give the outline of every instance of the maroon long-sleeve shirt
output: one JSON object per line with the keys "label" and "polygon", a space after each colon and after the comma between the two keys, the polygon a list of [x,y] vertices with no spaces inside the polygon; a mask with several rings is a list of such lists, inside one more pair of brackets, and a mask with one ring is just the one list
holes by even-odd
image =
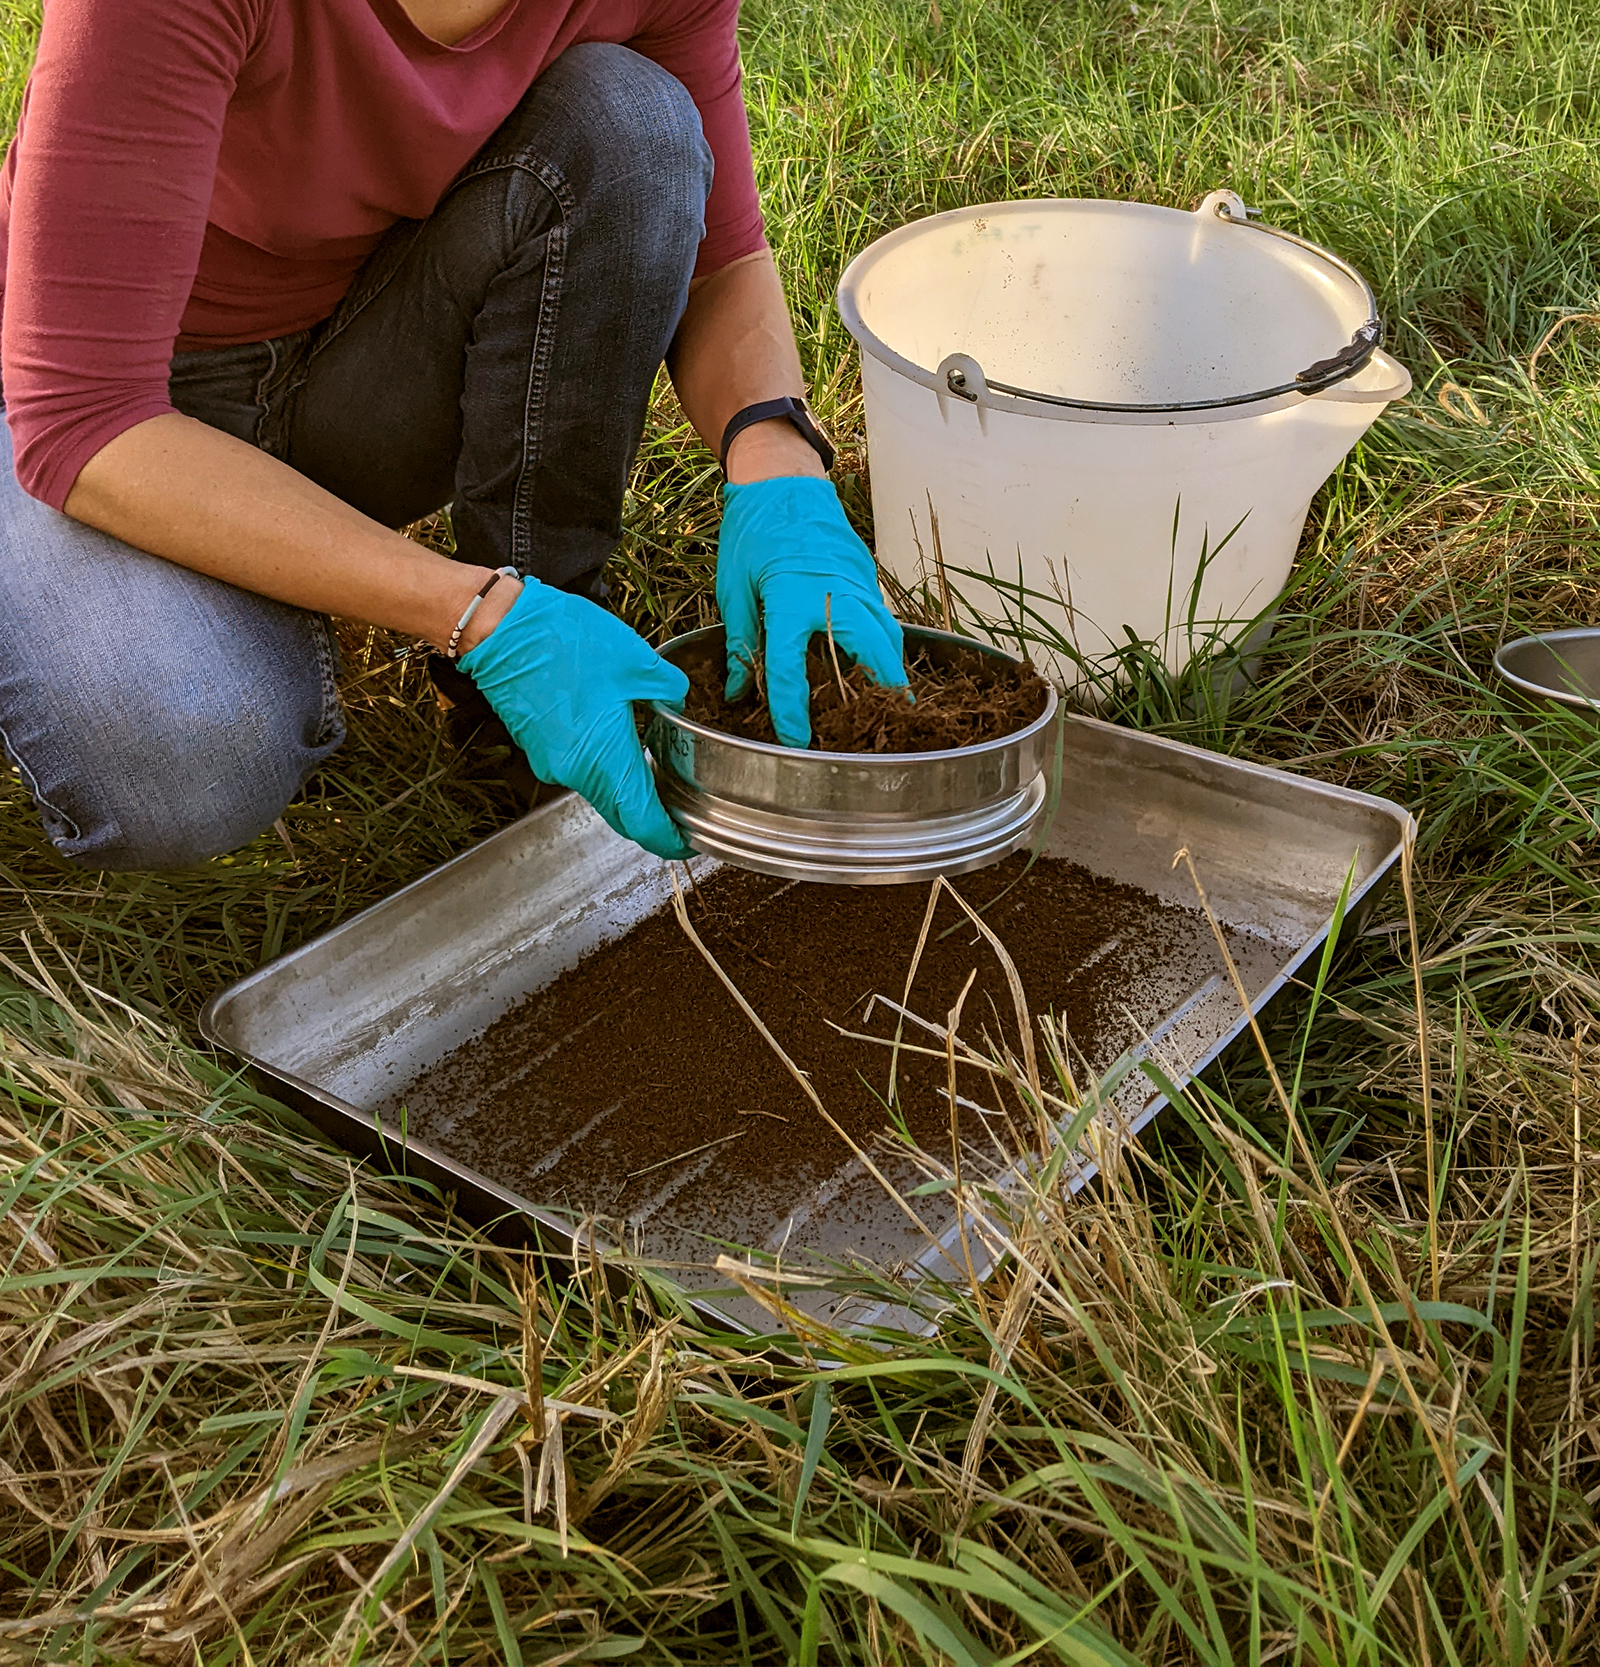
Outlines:
{"label": "maroon long-sleeve shirt", "polygon": [[453,47],[418,32],[397,0],[45,0],[42,38],[18,131],[0,179],[4,393],[21,485],[60,509],[84,463],[121,431],[168,410],[168,367],[174,351],[268,339],[306,327],[329,315],[367,255],[394,221],[429,214],[447,185],[516,105],[532,80],[567,46],[584,41],[623,42],[673,72],[694,97],[716,164],[698,270],[702,274],[764,247],[735,40],[738,0],[512,0],[485,26]]}

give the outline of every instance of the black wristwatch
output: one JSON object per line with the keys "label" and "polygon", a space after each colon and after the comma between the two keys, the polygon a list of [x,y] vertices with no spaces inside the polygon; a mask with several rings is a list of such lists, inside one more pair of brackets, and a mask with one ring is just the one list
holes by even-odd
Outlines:
{"label": "black wristwatch", "polygon": [[826,472],[832,469],[835,458],[834,448],[812,414],[803,398],[784,397],[750,405],[737,412],[729,421],[723,433],[720,450],[720,461],[725,477],[728,453],[734,438],[745,429],[758,423],[778,418],[786,418],[819,455]]}

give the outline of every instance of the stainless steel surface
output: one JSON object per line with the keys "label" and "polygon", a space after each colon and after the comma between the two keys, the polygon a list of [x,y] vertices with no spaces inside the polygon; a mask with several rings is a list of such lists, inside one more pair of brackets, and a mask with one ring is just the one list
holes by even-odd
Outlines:
{"label": "stainless steel surface", "polygon": [[[1052,688],[1044,713],[1024,730],[978,746],[931,753],[880,755],[804,751],[750,741],[703,726],[660,704],[654,704],[647,737],[663,802],[696,850],[768,875],[822,883],[891,884],[965,873],[995,862],[1030,843],[1044,808],[1057,698]],[[1019,658],[989,645],[941,631],[906,626],[907,649],[919,645],[938,657],[958,649],[975,650],[1015,663]],[[711,644],[720,657],[724,629],[717,625],[676,638],[661,650],[669,660],[694,647]]]}
{"label": "stainless steel surface", "polygon": [[1493,660],[1497,673],[1535,705],[1583,713],[1600,722],[1600,628],[1573,628],[1542,633],[1504,644]]}
{"label": "stainless steel surface", "polygon": [[[469,1167],[447,1142],[405,1141],[391,1107],[411,1079],[597,947],[669,903],[669,869],[611,832],[571,795],[550,804],[387,899],[249,976],[215,998],[201,1019],[206,1037],[257,1065],[280,1094],[309,1113],[334,1139],[361,1152],[377,1152],[455,1193],[460,1209],[481,1220],[519,1211],[564,1243],[575,1230],[571,1217],[541,1201],[527,1177]],[[1411,821],[1399,806],[1380,800],[1071,715],[1062,721],[1067,781],[1046,851],[1193,909],[1186,872],[1171,865],[1180,845],[1190,849],[1217,914],[1240,934],[1238,959],[1253,1010],[1260,1010],[1319,948],[1348,870],[1356,920],[1397,858]],[[920,1276],[961,1277],[955,1220],[941,1196],[918,1200],[929,1234],[918,1234],[843,1147],[836,1168],[802,1197],[772,1196],[769,1208],[719,1235],[784,1255],[784,1266],[803,1272],[806,1256],[857,1256]],[[1179,1085],[1214,1059],[1248,1021],[1219,965],[1208,977],[1193,972],[1210,939],[1204,919],[1193,913],[1184,941],[1159,972],[1123,989],[1134,1058],[1153,1053]],[[629,1252],[610,1251],[622,1268],[634,1258],[675,1264],[674,1279],[701,1304],[738,1323],[761,1323],[746,1297],[720,1288],[701,1223],[674,1218],[669,1200],[624,1223]],[[1165,1104],[1139,1071],[1126,1074],[1114,1098],[1118,1114],[1136,1131]],[[792,1301],[852,1323],[897,1323],[899,1311],[844,1309],[826,1293],[791,1287]],[[911,1160],[888,1149],[879,1159],[897,1186],[920,1179]],[[1094,1172],[1092,1158],[1082,1154],[1068,1184],[1079,1186]],[[630,1070],[625,1032],[618,1035],[617,1072]],[[831,1137],[818,1126],[819,1152],[831,1152]]]}

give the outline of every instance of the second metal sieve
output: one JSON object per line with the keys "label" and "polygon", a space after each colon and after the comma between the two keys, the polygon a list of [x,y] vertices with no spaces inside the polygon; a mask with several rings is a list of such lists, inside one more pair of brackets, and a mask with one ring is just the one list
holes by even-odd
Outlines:
{"label": "second metal sieve", "polygon": [[1600,629],[1584,627],[1554,630],[1518,639],[1502,646],[1493,659],[1496,672],[1532,707],[1573,712],[1600,723]]}

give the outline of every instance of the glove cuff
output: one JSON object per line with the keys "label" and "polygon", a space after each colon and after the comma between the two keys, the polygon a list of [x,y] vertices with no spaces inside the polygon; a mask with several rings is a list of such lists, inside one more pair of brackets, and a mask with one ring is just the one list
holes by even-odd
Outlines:
{"label": "glove cuff", "polygon": [[742,498],[753,507],[764,498],[774,498],[783,493],[798,494],[805,498],[821,500],[829,497],[838,503],[837,489],[831,479],[809,475],[780,475],[743,483],[724,482],[721,488],[724,509],[728,509]]}

